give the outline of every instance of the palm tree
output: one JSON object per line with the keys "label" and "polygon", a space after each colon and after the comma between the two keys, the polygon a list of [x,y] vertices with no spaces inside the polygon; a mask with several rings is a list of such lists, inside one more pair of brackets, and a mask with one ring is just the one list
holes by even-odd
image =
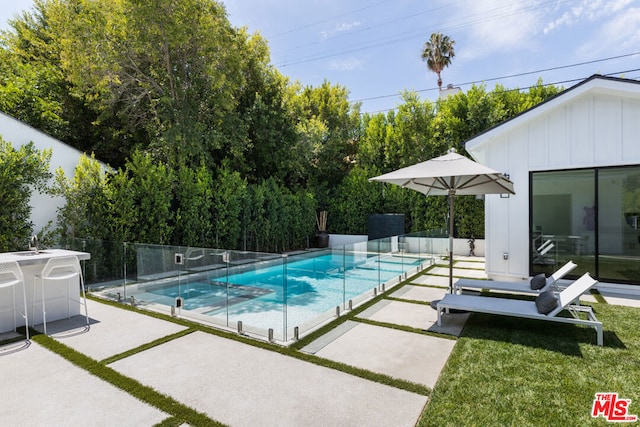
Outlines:
{"label": "palm tree", "polygon": [[430,35],[430,39],[426,42],[421,56],[423,60],[427,62],[427,66],[429,70],[436,73],[438,77],[438,86],[440,90],[442,85],[441,73],[450,63],[455,54],[453,46],[456,42],[441,33],[437,32]]}

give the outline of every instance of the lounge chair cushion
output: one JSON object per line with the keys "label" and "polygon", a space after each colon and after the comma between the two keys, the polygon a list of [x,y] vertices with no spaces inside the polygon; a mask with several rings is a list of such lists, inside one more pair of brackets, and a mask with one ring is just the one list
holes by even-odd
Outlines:
{"label": "lounge chair cushion", "polygon": [[539,294],[535,301],[536,307],[540,314],[547,314],[554,310],[558,305],[558,300],[554,295],[553,291],[549,290],[543,292]]}
{"label": "lounge chair cushion", "polygon": [[530,285],[532,290],[539,290],[546,286],[547,282],[546,277],[544,273],[540,273],[532,278],[530,281]]}

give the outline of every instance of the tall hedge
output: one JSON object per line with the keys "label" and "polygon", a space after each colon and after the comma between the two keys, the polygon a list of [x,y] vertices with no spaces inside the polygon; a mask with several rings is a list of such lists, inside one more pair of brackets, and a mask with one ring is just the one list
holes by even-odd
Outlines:
{"label": "tall hedge", "polygon": [[[49,163],[51,155],[51,150],[37,150],[31,142],[16,149],[0,137],[0,251],[13,251],[27,248],[30,236],[33,232],[33,225],[30,219],[32,208],[29,204],[32,188],[42,191],[46,191],[47,180],[52,176],[49,170]],[[47,207],[39,206],[39,210]]]}
{"label": "tall hedge", "polygon": [[160,162],[154,162],[148,154],[136,153],[123,169],[105,172],[94,158],[82,157],[73,177],[67,178],[62,171],[58,171],[56,193],[65,197],[67,202],[58,212],[58,233],[63,239],[92,238],[112,241],[145,243],[275,252],[306,248],[315,228],[316,201],[312,194],[303,190],[293,192],[272,179],[263,180],[255,184],[248,184],[238,173],[222,167],[214,178],[205,166],[194,169],[183,167],[174,170]]}

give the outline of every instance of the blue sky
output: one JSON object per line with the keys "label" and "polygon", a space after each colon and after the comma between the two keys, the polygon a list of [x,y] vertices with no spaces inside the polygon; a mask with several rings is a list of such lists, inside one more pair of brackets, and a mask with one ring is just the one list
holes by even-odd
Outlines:
{"label": "blue sky", "polygon": [[[306,85],[319,85],[325,80],[348,87],[351,101],[362,101],[362,112],[386,111],[401,103],[398,94],[405,90],[417,90],[422,98],[436,100],[437,78],[420,58],[422,47],[432,32],[440,31],[454,39],[456,55],[450,67],[443,72],[443,81],[466,90],[471,82],[485,82],[490,90],[497,82],[509,88],[531,86],[540,76],[545,83],[562,83],[566,88],[595,73],[640,78],[640,0],[416,0],[224,0],[231,23],[237,27],[247,27],[250,32],[259,32],[269,41],[272,63],[283,74]],[[0,25],[5,26],[6,19],[31,6],[31,0],[15,0],[0,9]]]}

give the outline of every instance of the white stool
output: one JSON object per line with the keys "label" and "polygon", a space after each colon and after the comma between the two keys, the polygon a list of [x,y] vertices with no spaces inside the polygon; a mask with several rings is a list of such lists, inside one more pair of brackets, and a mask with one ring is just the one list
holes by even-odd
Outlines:
{"label": "white stool", "polygon": [[15,287],[21,284],[23,289],[24,312],[22,315],[25,321],[26,338],[29,342],[29,335],[26,296],[26,292],[22,270],[17,262],[13,261],[9,261],[0,263],[0,289],[5,289],[12,288],[13,309],[14,327],[14,331],[17,331],[17,321],[16,292]]}
{"label": "white stool", "polygon": [[81,286],[82,295],[84,299],[86,323],[89,327],[89,321],[86,296],[84,283],[79,261],[76,256],[66,256],[60,257],[50,258],[40,274],[34,277],[33,310],[35,311],[36,302],[35,299],[36,291],[35,287],[37,282],[40,282],[42,301],[41,299],[44,331],[47,335],[46,314],[45,281],[66,281],[67,318],[71,317],[71,302],[78,302],[80,305],[80,300],[74,300],[69,290],[70,285],[68,281],[72,279],[79,278]]}

